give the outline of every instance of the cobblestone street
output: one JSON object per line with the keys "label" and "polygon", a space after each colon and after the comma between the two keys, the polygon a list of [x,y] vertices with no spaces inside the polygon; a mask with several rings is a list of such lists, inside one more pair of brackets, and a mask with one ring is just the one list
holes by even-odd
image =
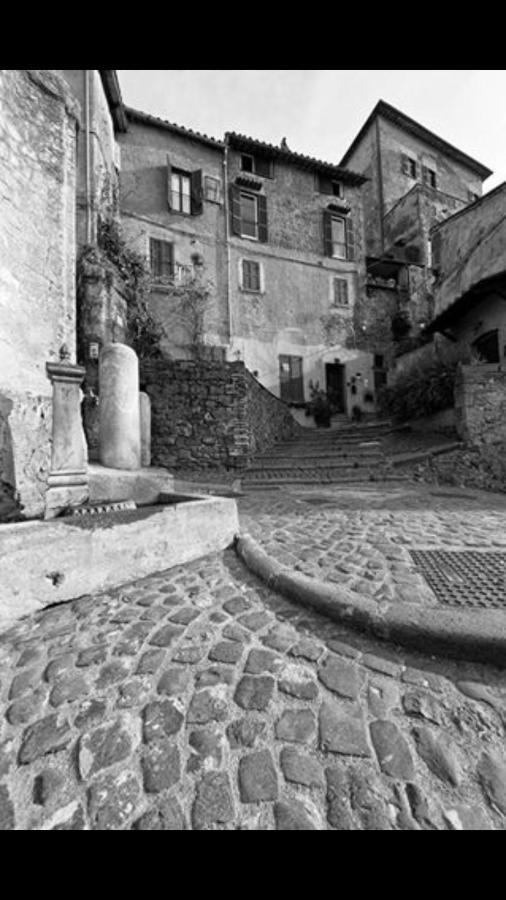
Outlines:
{"label": "cobblestone street", "polygon": [[[503,830],[506,822],[506,672],[488,666],[426,658],[353,633],[272,593],[246,570],[232,549],[97,597],[85,597],[22,621],[0,638],[2,722],[0,726],[0,829],[62,830],[303,829]],[[405,590],[412,588],[411,576],[401,556],[408,540],[482,541],[488,536],[501,547],[501,523],[506,515],[501,499],[489,494],[489,512],[472,513],[472,500],[434,496],[430,512],[413,496],[410,510],[396,508],[407,504],[392,488],[388,500],[378,495],[377,505],[392,507],[360,512],[352,492],[341,498],[348,512],[301,503],[295,496],[253,495],[240,500],[243,526],[298,565],[310,566],[312,547],[333,553],[329,577],[344,551],[366,585],[375,585],[358,567],[364,546],[365,571],[375,574],[374,555],[389,550]]]}

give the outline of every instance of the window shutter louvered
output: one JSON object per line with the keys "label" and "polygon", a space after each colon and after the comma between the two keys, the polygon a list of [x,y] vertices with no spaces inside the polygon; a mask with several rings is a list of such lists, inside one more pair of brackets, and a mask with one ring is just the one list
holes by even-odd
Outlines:
{"label": "window shutter louvered", "polygon": [[327,210],[323,210],[323,229],[324,251],[324,256],[333,257],[332,234],[332,214]]}
{"label": "window shutter louvered", "polygon": [[267,201],[265,195],[259,195],[257,199],[258,207],[258,238],[260,242],[267,242],[268,240],[267,208]]}
{"label": "window shutter louvered", "polygon": [[345,225],[346,237],[346,255],[348,260],[353,261],[355,260],[355,242],[354,225],[352,219],[348,218]]}
{"label": "window shutter louvered", "polygon": [[202,170],[196,170],[191,175],[191,215],[200,215],[203,211],[203,185]]}
{"label": "window shutter louvered", "polygon": [[172,168],[169,156],[167,154],[167,194],[168,208],[172,210],[172,183],[171,185],[172,177]]}
{"label": "window shutter louvered", "polygon": [[163,276],[170,277],[173,273],[173,244],[164,240],[163,242],[160,242],[161,248],[161,273]]}
{"label": "window shutter louvered", "polygon": [[230,208],[231,232],[236,235],[241,235],[241,213],[240,194],[240,190],[236,185],[231,184],[229,190]]}

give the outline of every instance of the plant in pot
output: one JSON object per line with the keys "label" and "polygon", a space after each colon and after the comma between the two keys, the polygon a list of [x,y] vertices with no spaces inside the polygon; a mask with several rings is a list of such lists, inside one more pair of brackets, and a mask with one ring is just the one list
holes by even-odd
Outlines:
{"label": "plant in pot", "polygon": [[325,391],[321,390],[317,381],[315,386],[311,381],[308,387],[310,387],[311,399],[308,405],[309,413],[313,415],[314,420],[316,427],[330,427],[332,410],[330,402]]}

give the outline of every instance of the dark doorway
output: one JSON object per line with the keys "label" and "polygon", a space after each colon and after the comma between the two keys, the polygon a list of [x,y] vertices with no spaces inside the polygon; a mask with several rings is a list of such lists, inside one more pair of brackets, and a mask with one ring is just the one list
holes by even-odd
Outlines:
{"label": "dark doorway", "polygon": [[479,338],[473,343],[473,347],[478,353],[482,361],[486,363],[499,363],[500,359],[499,352],[498,330],[494,330],[486,333]]}
{"label": "dark doorway", "polygon": [[326,371],[326,390],[329,401],[338,413],[345,413],[345,397],[344,393],[345,377],[345,365],[337,363],[327,363],[325,367]]}
{"label": "dark doorway", "polygon": [[293,356],[283,355],[279,355],[280,377],[280,391],[281,399],[287,402],[304,402],[304,396],[302,366],[302,358]]}

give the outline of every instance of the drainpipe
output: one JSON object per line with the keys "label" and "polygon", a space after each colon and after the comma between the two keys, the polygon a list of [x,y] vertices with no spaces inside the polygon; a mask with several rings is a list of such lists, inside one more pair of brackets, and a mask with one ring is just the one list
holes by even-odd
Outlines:
{"label": "drainpipe", "polygon": [[89,77],[89,70],[84,70],[85,119],[85,193],[86,215],[85,219],[86,227],[86,244],[92,244],[91,213],[91,187],[90,132],[90,100]]}
{"label": "drainpipe", "polygon": [[233,328],[232,316],[231,287],[230,271],[231,265],[230,240],[229,206],[228,203],[228,147],[225,143],[223,166],[224,196],[225,234],[226,256],[226,292],[228,325],[228,330],[229,350],[232,344]]}
{"label": "drainpipe", "polygon": [[380,133],[379,120],[377,117],[376,119],[375,127],[376,131],[376,144],[377,152],[376,157],[377,163],[378,181],[380,208],[380,225],[381,247],[381,255],[383,255],[385,248],[384,225],[384,217],[385,213],[384,204],[383,179]]}

